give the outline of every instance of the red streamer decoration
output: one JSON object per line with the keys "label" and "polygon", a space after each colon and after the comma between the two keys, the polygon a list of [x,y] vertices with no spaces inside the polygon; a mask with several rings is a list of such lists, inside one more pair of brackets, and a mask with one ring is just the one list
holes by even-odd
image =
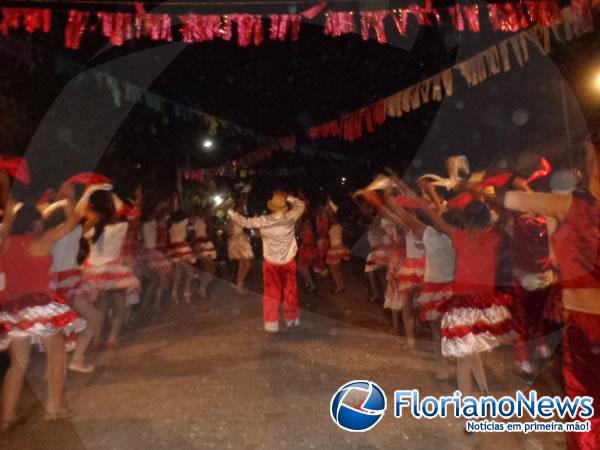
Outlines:
{"label": "red streamer decoration", "polygon": [[394,11],[391,17],[400,35],[406,35],[407,31],[408,21],[408,12],[404,9],[401,9]]}
{"label": "red streamer decoration", "polygon": [[189,43],[211,41],[217,38],[225,36],[221,26],[221,17],[217,15],[186,14],[179,16],[182,23],[181,34],[182,34],[183,42]]}
{"label": "red streamer decoration", "polygon": [[[261,16],[250,14],[210,15],[190,13],[179,16],[182,24],[178,26],[183,41],[187,43],[203,42],[217,39],[232,40],[234,27],[237,32],[237,42],[239,46],[260,45],[264,40],[263,22]],[[121,46],[126,40],[148,38],[157,41],[172,41],[172,15],[147,13],[141,2],[135,2],[134,12],[98,12],[101,31],[113,45]],[[492,3],[487,6],[493,31],[515,32],[528,28],[533,22],[545,27],[562,23],[561,11],[556,0],[528,0],[524,2]],[[432,0],[424,0],[424,6],[414,3],[403,9],[370,11],[360,11],[360,31],[363,39],[369,39],[372,28],[379,43],[386,43],[385,20],[389,15],[400,35],[406,35],[409,15],[413,15],[418,26],[429,26],[440,25],[442,20],[439,10],[432,7]],[[49,32],[51,28],[51,11],[47,9],[21,8],[0,8],[2,19],[0,23],[0,33],[6,35],[10,30],[23,28],[29,33],[36,31]],[[328,3],[321,2],[297,14],[270,14],[269,39],[279,41],[298,40],[302,21],[306,19],[312,20],[324,11]],[[480,32],[479,6],[458,4],[446,8],[453,26],[457,31]],[[350,11],[326,11],[324,33],[329,36],[336,37],[357,31],[354,13]],[[89,21],[90,13],[72,10],[69,14],[65,30],[65,47],[73,49],[78,48]],[[593,18],[590,0],[572,0],[571,10],[573,19],[585,32],[593,29]]]}
{"label": "red streamer decoration", "polygon": [[286,41],[289,35],[291,41],[297,41],[299,37],[302,16],[297,14],[288,15],[284,14],[282,15],[271,15],[270,17],[271,23],[269,39],[273,40]]}
{"label": "red streamer decoration", "polygon": [[[529,27],[529,23],[522,4],[518,3],[492,3],[488,5],[489,11],[490,22],[494,31],[515,32]],[[549,3],[551,2],[538,2],[540,3]]]}
{"label": "red streamer decoration", "polygon": [[361,35],[363,40],[368,40],[369,38],[370,29],[372,28],[375,30],[376,38],[379,43],[387,43],[387,38],[385,32],[383,20],[386,18],[389,12],[384,10],[384,11],[361,12]]}
{"label": "red streamer decoration", "polygon": [[456,5],[448,8],[450,15],[452,24],[455,29],[459,31],[464,31],[465,27],[464,20],[461,10],[460,5]]}
{"label": "red streamer decoration", "polygon": [[338,37],[344,34],[356,32],[355,25],[352,12],[340,12],[328,11],[326,14],[325,27],[324,34],[334,37]]}
{"label": "red streamer decoration", "polygon": [[535,22],[544,27],[560,24],[562,20],[560,9],[557,3],[553,1],[527,1],[526,4],[529,14],[531,22]]}
{"label": "red streamer decoration", "polygon": [[41,31],[47,34],[51,29],[51,9],[1,8],[2,16],[2,22],[0,22],[0,33],[7,35],[10,29],[19,29],[22,25],[27,33],[32,33],[36,31]]}
{"label": "red streamer decoration", "polygon": [[85,32],[90,15],[90,13],[86,12],[71,10],[69,12],[67,24],[65,28],[65,47],[69,49],[78,49],[80,46],[82,37]]}
{"label": "red streamer decoration", "polygon": [[309,135],[312,140],[334,137],[340,137],[345,140],[352,141],[359,139],[364,135],[365,130],[370,133],[374,131],[375,127],[381,125],[386,119],[384,103],[382,100],[370,106],[365,107],[341,119],[332,121],[309,129]]}

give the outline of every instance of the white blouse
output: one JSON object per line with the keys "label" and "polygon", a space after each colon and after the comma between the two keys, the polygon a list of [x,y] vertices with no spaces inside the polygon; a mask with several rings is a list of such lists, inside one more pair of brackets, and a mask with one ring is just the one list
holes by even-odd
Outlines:
{"label": "white blouse", "polygon": [[82,236],[83,229],[81,225],[78,225],[66,235],[57,241],[51,246],[52,262],[52,272],[55,273],[78,268],[77,258],[79,250],[80,240]]}
{"label": "white blouse", "polygon": [[149,220],[151,221],[144,222],[141,226],[141,231],[145,247],[150,250],[156,248],[157,238],[157,224],[155,220]]}
{"label": "white blouse", "polygon": [[129,225],[127,222],[121,222],[116,224],[106,225],[98,241],[90,243],[90,251],[87,262],[92,265],[103,265],[111,262],[121,257],[122,248],[124,243]]}
{"label": "white blouse", "polygon": [[187,229],[189,221],[187,218],[179,222],[172,224],[169,230],[170,242],[173,243],[185,242],[187,238]]}

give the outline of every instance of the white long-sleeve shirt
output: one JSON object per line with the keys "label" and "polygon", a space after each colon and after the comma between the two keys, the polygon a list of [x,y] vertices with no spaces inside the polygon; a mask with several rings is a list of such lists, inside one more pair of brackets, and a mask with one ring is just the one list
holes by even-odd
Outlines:
{"label": "white long-sleeve shirt", "polygon": [[296,257],[297,245],[295,234],[295,223],[302,215],[305,209],[304,202],[292,196],[288,196],[287,201],[292,207],[286,212],[277,212],[252,218],[245,217],[231,210],[227,212],[232,221],[243,228],[254,228],[259,230],[263,241],[263,257],[269,262],[276,264],[286,264]]}

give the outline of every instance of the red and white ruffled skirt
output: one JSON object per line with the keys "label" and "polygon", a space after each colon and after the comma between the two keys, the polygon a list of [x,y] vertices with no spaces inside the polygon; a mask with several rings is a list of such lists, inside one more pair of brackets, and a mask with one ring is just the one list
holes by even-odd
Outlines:
{"label": "red and white ruffled skirt", "polygon": [[[25,338],[31,338],[33,343],[40,344],[42,339],[62,332],[67,337],[80,332],[84,330],[87,324],[67,303],[63,297],[47,293],[35,293],[22,296],[17,299],[0,301],[0,349],[5,349],[9,346],[12,339]],[[70,344],[74,345],[74,340],[68,340]]]}
{"label": "red and white ruffled skirt", "polygon": [[213,260],[217,259],[217,253],[215,248],[213,242],[206,237],[202,238],[197,238],[194,244],[194,249],[195,253],[198,258],[204,258],[208,259]]}
{"label": "red and white ruffled skirt", "polygon": [[453,295],[453,282],[442,283],[424,282],[421,286],[419,293],[415,301],[416,305],[419,306],[420,312],[419,316],[421,321],[432,321],[441,319],[444,307],[446,303]]}
{"label": "red and white ruffled skirt", "polygon": [[190,246],[185,242],[178,242],[176,243],[171,243],[171,244],[168,250],[168,255],[172,261],[177,262],[184,262],[193,263],[195,259],[193,252]]}
{"label": "red and white ruffled skirt", "polygon": [[171,274],[172,270],[172,263],[167,256],[163,253],[157,250],[153,249],[145,249],[142,255],[142,264],[146,267],[162,276],[166,278]]}
{"label": "red and white ruffled skirt", "polygon": [[93,299],[96,299],[98,294],[103,291],[108,291],[121,290],[127,292],[127,303],[131,305],[139,302],[140,281],[134,274],[130,266],[125,264],[120,260],[116,260],[109,263],[98,265],[92,265],[88,262],[84,263],[82,270],[82,281],[83,289],[90,291]]}
{"label": "red and white ruffled skirt", "polygon": [[425,257],[420,258],[405,258],[401,263],[398,275],[398,284],[397,289],[401,291],[409,291],[420,286],[423,282],[424,278],[425,262]]}
{"label": "red and white ruffled skirt", "polygon": [[513,340],[514,336],[510,311],[511,296],[502,293],[490,292],[472,293],[457,295],[446,301],[443,310],[441,326],[441,348],[443,356],[452,357],[461,357],[472,354],[476,354],[489,351],[502,344]]}
{"label": "red and white ruffled skirt", "polygon": [[82,271],[79,267],[77,268],[71,269],[59,272],[52,273],[50,285],[50,291],[61,297],[64,297],[71,305],[78,294],[82,293]]}
{"label": "red and white ruffled skirt", "polygon": [[351,258],[351,254],[348,248],[341,244],[330,247],[327,251],[326,260],[327,264],[333,265],[341,263],[343,261],[349,261]]}
{"label": "red and white ruffled skirt", "polygon": [[372,249],[367,256],[365,263],[365,267],[364,271],[368,273],[384,267],[388,266],[392,249],[390,245],[381,245]]}

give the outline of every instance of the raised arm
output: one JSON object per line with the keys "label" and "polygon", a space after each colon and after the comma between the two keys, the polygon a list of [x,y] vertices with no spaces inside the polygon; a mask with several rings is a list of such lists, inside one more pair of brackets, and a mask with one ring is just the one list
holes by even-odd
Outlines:
{"label": "raised arm", "polygon": [[459,229],[451,225],[444,220],[440,215],[435,212],[430,208],[428,203],[425,199],[421,198],[416,198],[415,201],[424,214],[426,214],[432,222],[434,227],[439,231],[445,234],[450,237]]}
{"label": "raised arm", "polygon": [[73,202],[74,193],[72,185],[63,185],[60,190],[58,195],[62,197],[61,204],[65,214],[66,219],[62,224],[54,228],[47,230],[42,237],[42,240],[46,243],[50,245],[63,237],[71,231],[79,221],[74,211]]}
{"label": "raised arm", "polygon": [[290,195],[286,200],[292,206],[287,216],[295,221],[301,217],[305,210],[305,202],[295,197]]}
{"label": "raised arm", "polygon": [[415,217],[409,213],[402,207],[395,205],[392,198],[382,209],[382,212],[388,220],[392,221],[395,224],[406,230],[410,229],[414,234],[420,238],[422,238],[426,228],[426,225],[424,224]]}
{"label": "raised arm", "polygon": [[258,229],[267,225],[266,216],[261,216],[250,218],[244,216],[231,209],[227,213],[229,218],[237,225],[243,228],[253,228]]}
{"label": "raised arm", "polygon": [[572,201],[572,194],[543,193],[535,192],[509,191],[504,194],[503,201],[503,206],[510,210],[556,218],[559,221],[563,221],[566,217],[571,207]]}

